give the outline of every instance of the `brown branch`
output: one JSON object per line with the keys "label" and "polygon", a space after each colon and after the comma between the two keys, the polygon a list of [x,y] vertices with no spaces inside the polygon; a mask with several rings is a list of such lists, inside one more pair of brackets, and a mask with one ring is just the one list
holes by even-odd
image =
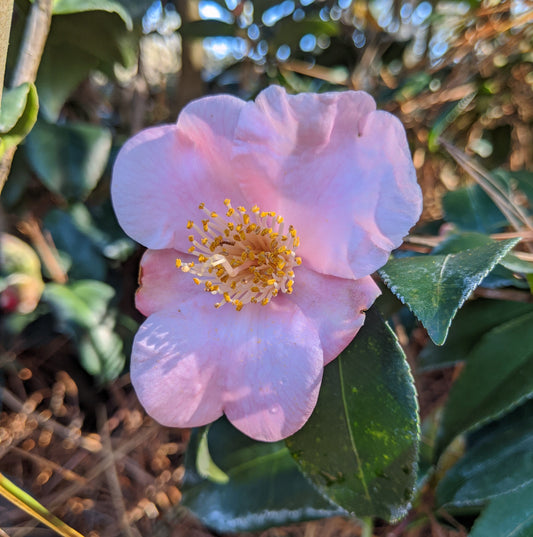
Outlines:
{"label": "brown branch", "polygon": [[12,16],[13,4],[13,0],[0,0],[0,102],[1,100],[3,87],[6,62]]}
{"label": "brown branch", "polygon": [[33,217],[29,217],[28,219],[19,223],[18,228],[21,232],[29,238],[38,253],[52,280],[57,283],[63,284],[67,282],[68,278],[65,272],[59,264],[57,251],[50,238],[49,240],[44,236],[37,221]]}
{"label": "brown branch", "polygon": [[[23,83],[27,82],[34,83],[36,78],[40,62],[50,27],[52,14],[52,6],[53,0],[36,0],[32,5],[31,11],[26,23],[22,44],[17,63],[11,83],[11,87],[16,87]],[[7,150],[0,161],[0,194],[9,174],[16,149],[16,146],[13,146]]]}

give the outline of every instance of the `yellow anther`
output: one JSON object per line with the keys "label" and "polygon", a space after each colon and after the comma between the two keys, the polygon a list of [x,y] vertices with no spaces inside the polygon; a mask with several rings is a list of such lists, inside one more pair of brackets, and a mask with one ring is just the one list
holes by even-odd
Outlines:
{"label": "yellow anther", "polygon": [[187,221],[187,229],[191,229],[193,234],[186,236],[192,244],[188,251],[197,256],[197,269],[193,262],[183,263],[181,259],[176,259],[176,266],[184,272],[191,272],[194,283],[203,285],[201,289],[214,295],[219,294],[225,298],[216,302],[215,307],[219,308],[227,302],[233,303],[238,312],[247,304],[267,304],[280,293],[289,293],[293,292],[294,274],[293,267],[302,263],[301,258],[295,256],[295,251],[300,242],[293,225],[288,226],[288,230],[283,234],[283,218],[274,211],[261,211],[258,205],[254,205],[248,214],[246,207],[240,206],[234,209],[229,198],[224,200],[225,210],[221,215],[200,203],[199,208],[204,211],[207,217],[198,225],[191,220]]}

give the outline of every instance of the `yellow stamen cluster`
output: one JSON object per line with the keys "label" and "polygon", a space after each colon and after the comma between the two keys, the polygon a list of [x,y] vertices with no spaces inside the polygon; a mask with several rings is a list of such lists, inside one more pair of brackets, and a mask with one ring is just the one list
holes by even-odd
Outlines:
{"label": "yellow stamen cluster", "polygon": [[223,299],[216,303],[214,307],[219,308],[226,303],[232,303],[239,312],[248,303],[267,305],[280,292],[292,294],[294,282],[294,266],[301,264],[301,258],[294,255],[300,241],[293,226],[289,225],[285,235],[283,218],[274,212],[261,211],[257,205],[253,206],[249,212],[243,207],[233,208],[228,198],[224,202],[226,209],[225,216],[219,216],[216,212],[208,210],[203,203],[198,207],[207,216],[198,224],[192,221],[188,221],[186,228],[192,233],[188,237],[191,244],[188,252],[198,258],[197,262],[183,263],[181,259],[176,259],[176,266],[184,272],[190,272],[196,285],[203,285],[206,292],[222,295]]}

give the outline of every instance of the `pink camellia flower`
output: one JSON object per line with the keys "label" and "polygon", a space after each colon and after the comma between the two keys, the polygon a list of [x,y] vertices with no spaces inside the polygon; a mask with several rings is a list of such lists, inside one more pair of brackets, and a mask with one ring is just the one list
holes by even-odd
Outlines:
{"label": "pink camellia flower", "polygon": [[148,317],[136,335],[132,352],[131,379],[141,402],[151,416],[164,425],[181,427],[202,426],[225,414],[236,427],[256,440],[273,441],[288,437],[304,425],[316,405],[324,367],[348,345],[364,322],[364,313],[380,293],[370,274],[382,266],[420,215],[421,197],[403,128],[397,118],[375,109],[373,98],[362,92],[288,95],[282,88],[272,85],[251,103],[226,95],[209,96],[188,104],[175,124],[146,129],[127,142],[116,159],[112,184],[113,204],[121,226],[133,238],[148,248],[141,262],[140,285],[136,298],[137,308]]}

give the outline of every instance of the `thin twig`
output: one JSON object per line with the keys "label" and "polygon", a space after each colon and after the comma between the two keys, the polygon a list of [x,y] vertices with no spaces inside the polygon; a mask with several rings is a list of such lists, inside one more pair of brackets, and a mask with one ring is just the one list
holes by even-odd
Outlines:
{"label": "thin twig", "polygon": [[533,295],[528,291],[524,291],[509,289],[492,289],[479,287],[474,291],[474,295],[479,297],[491,299],[512,301],[516,302],[533,303]]}
{"label": "thin twig", "polygon": [[97,420],[98,418],[98,427],[102,440],[104,450],[112,456],[113,462],[110,467],[110,471],[106,472],[105,475],[111,494],[111,498],[115,508],[121,529],[123,530],[127,537],[141,537],[137,529],[128,523],[126,508],[116,468],[116,460],[113,456],[113,449],[110,436],[108,424],[108,416],[104,405],[100,405],[98,408]]}
{"label": "thin twig", "polygon": [[51,240],[47,240],[43,234],[37,221],[32,216],[20,222],[18,226],[19,230],[29,238],[37,251],[51,278],[54,282],[62,284],[66,283],[68,278],[65,272],[61,267],[58,261],[57,251]]}
{"label": "thin twig", "polygon": [[[489,196],[507,218],[512,226],[518,231],[524,226],[529,230],[533,230],[533,224],[527,214],[519,207],[508,199],[508,195],[498,182],[494,180],[486,170],[449,142],[443,138],[439,138],[439,142],[445,147],[448,152],[454,159],[477,183]],[[526,243],[526,245],[531,251],[531,247]]]}
{"label": "thin twig", "polygon": [[[102,461],[95,465],[91,471],[89,471],[85,477],[88,483],[93,481],[109,468],[109,467],[148,440],[160,427],[156,425],[152,425],[143,431],[138,431],[135,436],[121,445],[112,452],[108,452]],[[78,494],[86,485],[75,483],[65,488],[61,493],[57,494],[51,502],[49,508],[52,512],[57,509],[70,498]],[[34,529],[35,524],[31,522],[23,529],[14,534],[13,537],[23,537]]]}
{"label": "thin twig", "polygon": [[82,436],[78,437],[74,434],[74,431],[60,424],[54,420],[45,418],[38,413],[34,412],[28,412],[23,403],[12,393],[4,387],[0,389],[0,401],[12,410],[19,413],[23,414],[36,420],[39,425],[47,427],[55,433],[62,437],[70,440],[74,445],[78,445],[83,448],[93,453],[101,450],[101,445],[97,440],[87,438]]}
{"label": "thin twig", "polygon": [[[30,14],[26,23],[21,49],[19,53],[17,64],[14,71],[11,83],[11,87],[16,87],[23,83],[27,82],[34,83],[36,78],[37,73],[50,27],[52,14],[52,8],[53,0],[36,0],[32,5]],[[0,194],[9,174],[16,149],[16,146],[12,146],[5,153],[0,161]]]}

